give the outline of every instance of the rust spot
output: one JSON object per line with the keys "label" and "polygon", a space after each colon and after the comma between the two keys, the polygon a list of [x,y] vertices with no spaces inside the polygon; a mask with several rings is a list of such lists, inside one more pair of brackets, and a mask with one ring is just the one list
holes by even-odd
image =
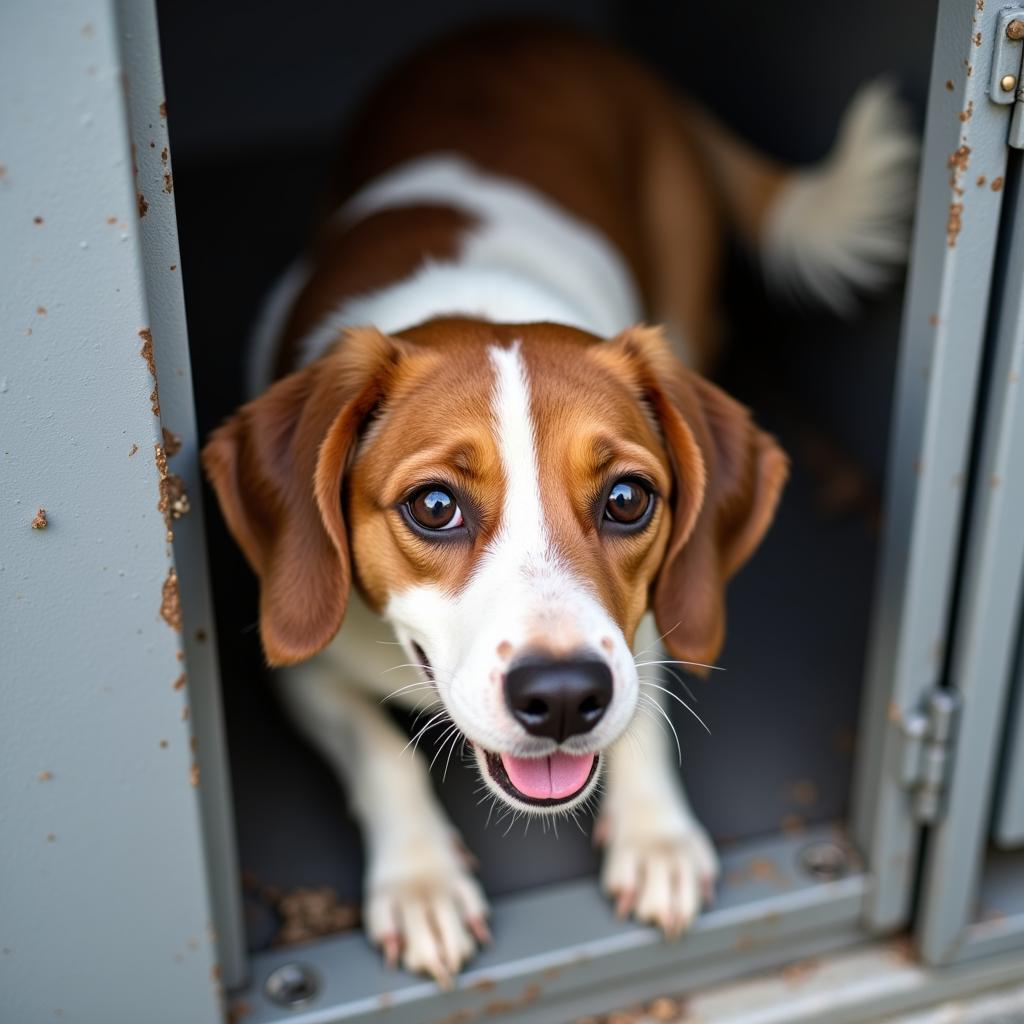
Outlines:
{"label": "rust spot", "polygon": [[976,0],[976,9],[979,13],[984,11],[985,4],[985,0]]}
{"label": "rust spot", "polygon": [[1024,21],[1015,18],[1007,27],[1006,32],[1006,37],[1013,41],[1018,41],[1024,38]]}
{"label": "rust spot", "polygon": [[165,119],[167,116],[167,106],[166,99],[159,104],[158,112],[159,110],[159,117]]}
{"label": "rust spot", "polygon": [[205,643],[208,638],[207,632],[201,628],[196,630],[195,634],[195,638],[196,642],[201,643]]}
{"label": "rust spot", "polygon": [[106,225],[112,225],[116,224],[117,220],[116,216],[111,215],[106,218]]}
{"label": "rust spot", "polygon": [[190,708],[186,705],[182,707],[181,714],[181,721],[188,721],[190,717]]}
{"label": "rust spot", "polygon": [[962,123],[969,121],[973,114],[973,100],[969,100],[966,108],[959,113],[959,118]]}
{"label": "rust spot", "polygon": [[45,530],[48,526],[47,510],[40,506],[31,522],[31,528],[34,530]]}
{"label": "rust spot", "polygon": [[172,175],[168,172],[163,173],[163,191],[170,195],[173,191],[173,180]]}
{"label": "rust spot", "polygon": [[898,703],[894,700],[889,703],[887,711],[887,718],[890,723],[898,725],[902,723],[903,719],[902,711]]}
{"label": "rust spot", "polygon": [[953,171],[955,175],[959,175],[967,170],[971,151],[970,147],[965,144],[961,144],[947,159],[947,166]]}
{"label": "rust spot", "polygon": [[959,233],[962,229],[963,205],[962,203],[955,202],[950,204],[947,223],[947,244],[949,248],[955,247]]}
{"label": "rust spot", "polygon": [[982,42],[982,34],[979,30],[973,38],[973,43],[976,47],[980,47]]}
{"label": "rust spot", "polygon": [[177,264],[171,264],[170,267],[170,271],[174,272],[177,268]]}
{"label": "rust spot", "polygon": [[190,769],[190,783],[193,787],[197,787],[200,782],[200,770],[198,764],[193,764]]}
{"label": "rust spot", "polygon": [[162,596],[159,614],[170,627],[177,632],[181,632],[182,624],[182,614],[177,573],[175,568],[171,567],[162,586]]}
{"label": "rust spot", "polygon": [[165,739],[160,739],[159,745],[161,749],[167,749],[169,745],[168,741]]}
{"label": "rust spot", "polygon": [[56,834],[51,832],[47,834],[46,838],[48,843],[54,843],[57,838]]}
{"label": "rust spot", "polygon": [[134,443],[129,451],[128,456],[129,458],[133,456],[138,452],[139,448],[138,444]]}
{"label": "rust spot", "polygon": [[152,334],[149,328],[143,328],[137,333],[143,342],[140,354],[146,362],[154,382],[154,386],[150,396],[151,408],[155,416],[160,416],[159,394],[153,344]]}
{"label": "rust spot", "polygon": [[954,84],[952,80],[947,80],[945,84],[946,91],[954,91]]}
{"label": "rust spot", "polygon": [[991,191],[998,192],[1002,189],[1003,185],[1003,177],[997,177],[992,180],[990,187]]}
{"label": "rust spot", "polygon": [[37,306],[36,311],[37,315],[46,315],[47,311],[45,307],[41,306]]}
{"label": "rust spot", "polygon": [[162,148],[160,155],[161,162],[166,165],[169,157],[168,149],[166,146]]}
{"label": "rust spot", "polygon": [[6,177],[7,171],[6,165],[0,164],[0,180]]}
{"label": "rust spot", "polygon": [[281,921],[281,928],[272,940],[274,947],[308,941],[324,936],[351,930],[359,925],[360,915],[358,904],[341,902],[335,889],[329,886],[315,887],[303,887],[282,891],[273,886],[257,887],[257,894],[261,901],[270,905],[277,913]]}
{"label": "rust spot", "polygon": [[38,780],[43,782],[52,780],[53,776],[50,771],[45,770],[38,773]]}
{"label": "rust spot", "polygon": [[164,450],[168,458],[172,457],[180,451],[182,446],[181,438],[164,426],[162,430]]}
{"label": "rust spot", "polygon": [[486,977],[478,979],[471,986],[475,991],[486,992],[493,990],[497,984],[493,979]]}
{"label": "rust spot", "polygon": [[193,754],[197,753],[198,747],[198,739],[195,735],[190,740],[190,749]]}
{"label": "rust spot", "polygon": [[181,673],[175,680],[171,688],[176,691],[182,690],[186,684],[186,673]]}
{"label": "rust spot", "polygon": [[1002,481],[1000,476],[995,474],[991,476],[989,483],[991,489],[996,489],[1000,486]]}
{"label": "rust spot", "polygon": [[938,314],[933,313],[929,317],[929,324],[934,327],[940,325],[940,318]]}
{"label": "rust spot", "polygon": [[976,181],[976,185],[979,187],[983,187],[987,180],[985,175],[979,175]]}
{"label": "rust spot", "polygon": [[168,471],[167,460],[163,446],[157,442],[155,446],[155,461],[160,476],[158,510],[164,519],[168,534],[168,541],[173,540],[173,521],[186,515],[191,508],[183,480],[180,476]]}
{"label": "rust spot", "polygon": [[138,214],[140,218],[144,218],[148,211],[149,205],[142,192],[138,190],[137,195],[137,204]]}

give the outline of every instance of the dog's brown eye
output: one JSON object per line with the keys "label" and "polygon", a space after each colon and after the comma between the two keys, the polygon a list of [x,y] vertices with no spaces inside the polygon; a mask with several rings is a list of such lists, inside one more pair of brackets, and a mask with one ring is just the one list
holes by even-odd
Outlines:
{"label": "dog's brown eye", "polygon": [[454,496],[447,488],[437,485],[431,485],[420,490],[408,501],[406,506],[412,519],[422,528],[434,531],[451,530],[464,524],[463,516]]}
{"label": "dog's brown eye", "polygon": [[651,493],[636,480],[623,479],[615,483],[609,492],[605,508],[605,517],[617,523],[631,525],[639,523],[644,517],[651,503]]}

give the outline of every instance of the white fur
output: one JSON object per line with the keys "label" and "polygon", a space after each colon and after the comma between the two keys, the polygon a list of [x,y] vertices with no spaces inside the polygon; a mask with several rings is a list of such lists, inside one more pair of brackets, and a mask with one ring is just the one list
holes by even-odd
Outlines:
{"label": "white fur", "polygon": [[386,332],[397,331],[442,315],[461,314],[504,323],[553,321],[610,337],[642,318],[636,287],[622,258],[601,234],[525,184],[479,170],[456,154],[436,154],[412,161],[389,172],[350,199],[337,216],[348,224],[382,210],[410,204],[433,203],[455,208],[478,219],[478,225],[468,233],[455,260],[450,263],[427,262],[410,277],[373,293],[349,299],[304,341],[302,363],[315,360],[345,327],[371,324]]}
{"label": "white fur", "polygon": [[766,280],[773,288],[796,297],[807,296],[841,313],[854,308],[856,290],[881,286],[906,260],[909,245],[911,213],[914,201],[917,142],[909,127],[906,112],[889,83],[878,80],[861,88],[841,120],[837,142],[826,160],[814,167],[794,173],[770,211],[760,248]]}

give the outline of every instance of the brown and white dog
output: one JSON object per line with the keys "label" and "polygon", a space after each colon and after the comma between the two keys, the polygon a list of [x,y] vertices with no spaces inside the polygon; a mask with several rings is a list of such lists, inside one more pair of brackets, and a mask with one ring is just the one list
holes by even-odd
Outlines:
{"label": "brown and white dog", "polygon": [[[448,42],[411,62],[374,98],[350,140],[338,209],[270,298],[254,345],[253,399],[212,435],[203,459],[232,532],[261,581],[260,626],[267,661],[282,670],[280,691],[296,722],[341,777],[367,840],[365,927],[391,960],[448,981],[487,935],[487,905],[432,790],[426,767],[380,707],[382,695],[437,698],[428,726],[447,728],[441,753],[465,737],[496,800],[530,813],[567,813],[595,796],[602,775],[603,885],[625,912],[677,934],[712,895],[717,866],[711,843],[689,809],[660,726],[659,688],[641,678],[642,666],[661,663],[661,643],[681,663],[713,663],[724,638],[724,584],[752,554],[770,524],[787,471],[786,457],[742,407],[694,371],[708,366],[715,347],[716,291],[727,224],[759,252],[769,280],[839,307],[905,255],[914,145],[888,89],[870,86],[855,99],[830,159],[810,171],[794,172],[755,154],[620,53],[561,29],[482,30]],[[391,675],[395,637],[412,663],[407,682]]]}

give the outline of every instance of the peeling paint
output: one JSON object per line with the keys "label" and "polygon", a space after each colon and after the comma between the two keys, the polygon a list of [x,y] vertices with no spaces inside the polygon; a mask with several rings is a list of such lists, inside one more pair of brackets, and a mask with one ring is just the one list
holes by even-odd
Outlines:
{"label": "peeling paint", "polygon": [[158,386],[152,334],[150,328],[143,328],[138,331],[138,336],[142,339],[143,343],[140,354],[146,362],[153,380],[154,386],[150,396],[151,409],[155,417],[160,415],[159,391]]}
{"label": "peeling paint", "polygon": [[45,508],[39,507],[34,517],[31,522],[31,528],[34,530],[45,530],[49,525],[47,516],[47,512]]}

